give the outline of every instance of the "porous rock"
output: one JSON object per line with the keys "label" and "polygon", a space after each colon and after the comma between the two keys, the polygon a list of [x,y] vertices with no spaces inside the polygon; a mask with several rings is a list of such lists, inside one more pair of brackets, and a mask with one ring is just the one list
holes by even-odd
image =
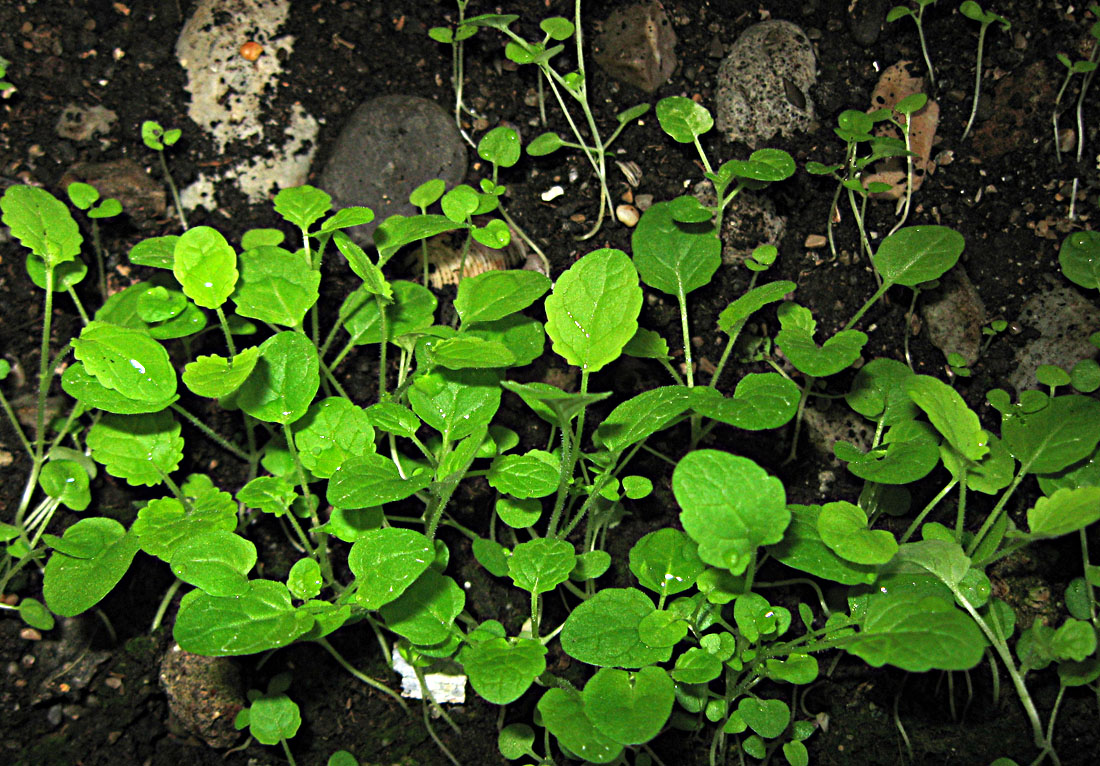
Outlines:
{"label": "porous rock", "polygon": [[419,211],[408,202],[409,194],[424,182],[437,178],[443,179],[449,187],[461,182],[466,173],[467,161],[465,146],[450,114],[433,101],[424,98],[390,94],[367,101],[355,110],[340,134],[322,173],[319,185],[332,196],[335,207],[367,206],[375,212],[374,222],[350,229],[349,234],[362,245],[367,246],[378,223],[393,214],[412,215]]}
{"label": "porous rock", "polygon": [[619,9],[610,15],[603,25],[603,32],[596,40],[595,61],[610,75],[620,81],[652,94],[669,78],[677,64],[675,49],[677,38],[668,17],[659,3],[651,2]]}
{"label": "porous rock", "polygon": [[814,104],[809,91],[816,82],[816,60],[811,42],[801,28],[790,22],[779,20],[770,20],[753,25],[743,32],[719,68],[716,97],[717,125],[730,141],[741,141],[754,149],[778,133],[787,137],[809,129],[814,116]]}

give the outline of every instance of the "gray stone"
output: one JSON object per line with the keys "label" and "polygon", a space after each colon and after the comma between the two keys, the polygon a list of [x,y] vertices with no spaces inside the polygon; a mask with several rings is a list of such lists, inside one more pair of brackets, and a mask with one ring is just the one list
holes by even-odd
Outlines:
{"label": "gray stone", "polygon": [[1053,286],[1028,300],[1022,308],[1018,320],[1025,329],[1039,330],[1040,336],[1017,350],[1015,359],[1017,367],[1009,377],[1009,381],[1018,391],[1038,387],[1035,375],[1037,368],[1044,364],[1056,365],[1068,370],[1078,361],[1096,356],[1097,350],[1088,340],[1090,334],[1100,329],[1100,310],[1073,288],[1062,286]]}
{"label": "gray stone", "polygon": [[659,3],[646,3],[616,10],[603,24],[603,32],[596,40],[595,60],[608,74],[622,82],[651,94],[667,81],[677,64],[675,49],[677,39],[671,23]]}
{"label": "gray stone", "polygon": [[930,293],[930,298],[922,302],[921,313],[931,341],[946,356],[952,353],[958,353],[970,364],[974,364],[978,358],[982,339],[981,328],[985,321],[985,306],[963,268],[959,267],[948,271],[940,280],[940,287]]}
{"label": "gray stone", "polygon": [[[846,17],[849,31],[854,41],[863,46],[870,46],[877,42],[882,30],[888,10],[892,3],[888,0],[853,0]],[[897,23],[912,25],[912,21],[901,21]]]}
{"label": "gray stone", "polygon": [[319,186],[332,195],[335,208],[360,205],[370,207],[375,213],[374,222],[349,230],[350,235],[364,247],[372,244],[371,236],[378,223],[393,214],[412,215],[419,211],[408,202],[409,194],[423,182],[441,177],[449,187],[461,182],[466,175],[467,159],[465,146],[450,114],[435,102],[424,98],[390,94],[370,100],[356,109],[341,132],[321,176]]}
{"label": "gray stone", "polygon": [[808,130],[814,116],[814,105],[809,93],[816,80],[816,61],[811,42],[799,27],[787,21],[773,20],[755,24],[744,31],[720,66],[716,97],[717,125],[730,141],[741,141],[754,149],[777,133],[789,136]]}

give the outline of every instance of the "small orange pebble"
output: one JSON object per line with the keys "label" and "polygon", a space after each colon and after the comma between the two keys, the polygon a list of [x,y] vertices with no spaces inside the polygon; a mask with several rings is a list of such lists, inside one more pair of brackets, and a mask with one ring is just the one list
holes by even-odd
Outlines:
{"label": "small orange pebble", "polygon": [[239,50],[239,54],[245,59],[251,62],[255,61],[263,54],[263,46],[255,41],[250,41],[243,44]]}

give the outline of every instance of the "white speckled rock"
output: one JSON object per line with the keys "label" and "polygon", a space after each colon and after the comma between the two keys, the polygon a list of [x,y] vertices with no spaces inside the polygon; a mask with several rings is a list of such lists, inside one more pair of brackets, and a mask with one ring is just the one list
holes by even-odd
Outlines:
{"label": "white speckled rock", "polygon": [[742,142],[754,149],[777,133],[788,136],[808,129],[814,116],[814,106],[809,91],[816,81],[816,61],[812,46],[806,35],[798,26],[786,21],[774,20],[755,24],[744,31],[720,67],[716,97],[717,125],[729,140]]}
{"label": "white speckled rock", "polygon": [[[291,35],[275,36],[285,22],[290,8],[289,0],[199,0],[176,42],[176,57],[189,76],[187,88],[191,96],[188,114],[214,141],[220,154],[231,141],[256,140],[257,154],[263,157],[203,175],[183,193],[184,207],[212,206],[215,189],[229,179],[254,202],[264,201],[271,192],[306,182],[319,124],[298,105],[293,108],[290,122],[277,131],[265,130],[265,108],[274,96],[282,68],[279,54],[290,56],[295,38]],[[264,53],[254,62],[240,56],[240,45],[248,40],[264,45]]]}

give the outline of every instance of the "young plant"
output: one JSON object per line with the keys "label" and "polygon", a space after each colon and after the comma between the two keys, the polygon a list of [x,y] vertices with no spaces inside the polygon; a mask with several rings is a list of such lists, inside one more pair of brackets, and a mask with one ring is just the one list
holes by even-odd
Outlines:
{"label": "young plant", "polygon": [[[79,209],[85,211],[92,224],[93,249],[96,256],[100,291],[103,302],[108,299],[105,261],[98,220],[115,217],[122,212],[121,202],[113,198],[100,199],[100,193],[94,186],[80,182],[73,182],[67,187],[66,192],[71,203]],[[86,324],[88,318],[78,303],[77,304]]]}
{"label": "young plant", "polygon": [[466,23],[465,13],[470,0],[455,0],[458,11],[458,18],[453,29],[448,27],[434,27],[428,30],[429,37],[437,42],[450,45],[452,52],[451,80],[455,98],[454,113],[456,126],[462,136],[471,147],[476,146],[462,124],[463,112],[474,117],[480,117],[465,105],[463,98],[464,84],[464,42],[478,32],[478,26]]}
{"label": "young plant", "polygon": [[234,721],[235,728],[239,730],[248,728],[250,737],[265,745],[281,745],[288,761],[293,766],[297,765],[287,741],[296,735],[301,724],[300,707],[285,694],[291,683],[291,673],[281,673],[271,679],[265,692],[250,690],[247,695],[251,705],[239,712]]}
{"label": "young plant", "polygon": [[[618,125],[607,139],[603,139],[588,97],[581,15],[581,0],[574,0],[574,21],[559,16],[545,19],[539,24],[545,36],[541,42],[528,41],[514,32],[510,26],[519,16],[489,14],[466,19],[466,25],[492,27],[510,38],[505,50],[506,56],[516,64],[537,66],[543,79],[549,86],[571,130],[574,140],[570,141],[553,132],[542,133],[527,146],[527,153],[534,156],[547,155],[563,147],[579,149],[590,163],[600,184],[600,198],[596,223],[580,239],[589,239],[601,229],[605,215],[611,212],[614,205],[608,185],[607,155],[611,145],[625,127],[648,112],[649,104],[640,104],[616,115]],[[566,49],[562,43],[571,39],[575,45],[575,71],[562,74],[551,65],[551,59]],[[585,129],[581,128],[562,93],[569,96],[583,117]]]}
{"label": "young plant", "polygon": [[975,84],[972,110],[962,137],[964,141],[970,131],[977,113],[980,96],[980,87],[982,76],[982,58],[985,34],[989,26],[995,22],[1000,24],[1002,31],[1006,31],[1012,26],[1005,18],[991,11],[983,11],[980,5],[972,0],[966,0],[959,6],[959,13],[981,24],[978,39]]}
{"label": "young plant", "polygon": [[157,152],[162,171],[171,193],[182,227],[186,231],[188,227],[177,187],[167,165],[165,157],[165,149],[175,144],[181,136],[182,131],[177,128],[166,130],[156,121],[147,120],[142,123],[141,130],[141,137],[147,147]]}
{"label": "young plant", "polygon": [[886,21],[891,23],[905,17],[911,18],[916,26],[918,33],[921,48],[928,72],[931,87],[935,89],[935,73],[929,55],[923,28],[923,15],[925,10],[929,5],[933,5],[938,0],[915,0],[917,7],[915,11],[907,6],[901,5],[891,8],[886,17]]}
{"label": "young plant", "polygon": [[[1091,60],[1072,61],[1064,54],[1060,53],[1056,56],[1066,69],[1066,75],[1056,96],[1052,116],[1052,124],[1054,144],[1057,160],[1061,162],[1061,143],[1059,135],[1059,104],[1074,75],[1090,73],[1096,69],[1097,63]],[[1083,134],[1078,131],[1078,140],[1083,140]]]}

